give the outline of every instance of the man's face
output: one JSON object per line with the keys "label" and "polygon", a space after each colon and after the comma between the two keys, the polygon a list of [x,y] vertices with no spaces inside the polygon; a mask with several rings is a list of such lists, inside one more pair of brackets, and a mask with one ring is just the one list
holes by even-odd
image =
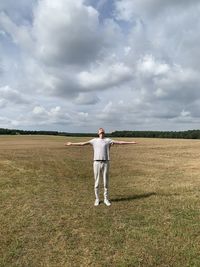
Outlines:
{"label": "man's face", "polygon": [[99,137],[104,137],[105,135],[105,131],[103,129],[99,129],[98,133],[99,135]]}

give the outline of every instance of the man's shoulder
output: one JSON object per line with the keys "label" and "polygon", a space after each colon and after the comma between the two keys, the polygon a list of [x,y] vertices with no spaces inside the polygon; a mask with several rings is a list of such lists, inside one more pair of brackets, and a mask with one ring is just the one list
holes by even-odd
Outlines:
{"label": "man's shoulder", "polygon": [[110,138],[105,138],[105,141],[108,143],[112,143],[114,141]]}
{"label": "man's shoulder", "polygon": [[93,143],[97,141],[98,139],[99,138],[94,138],[90,140],[89,139],[89,143]]}

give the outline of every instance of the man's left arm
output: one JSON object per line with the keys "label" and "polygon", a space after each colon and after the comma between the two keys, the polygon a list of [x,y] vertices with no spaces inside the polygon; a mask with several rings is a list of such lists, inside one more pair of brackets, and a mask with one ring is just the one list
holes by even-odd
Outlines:
{"label": "man's left arm", "polygon": [[133,141],[121,141],[114,140],[113,139],[112,144],[122,145],[131,144],[137,144],[137,142]]}

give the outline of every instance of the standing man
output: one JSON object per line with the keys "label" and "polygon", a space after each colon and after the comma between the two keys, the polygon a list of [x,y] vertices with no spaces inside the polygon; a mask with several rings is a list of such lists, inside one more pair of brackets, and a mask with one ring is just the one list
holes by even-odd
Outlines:
{"label": "standing man", "polygon": [[99,128],[98,133],[99,137],[97,138],[92,139],[86,142],[82,142],[74,143],[69,142],[64,145],[68,146],[72,146],[70,145],[77,146],[91,145],[93,146],[94,154],[94,161],[93,165],[94,175],[95,184],[94,187],[95,197],[95,201],[94,205],[97,206],[100,204],[99,195],[99,186],[100,174],[102,171],[104,190],[104,204],[108,206],[112,205],[111,204],[109,200],[108,194],[109,176],[109,159],[110,161],[109,153],[111,145],[116,144],[120,145],[127,144],[136,144],[136,142],[132,141],[116,141],[109,138],[105,138],[105,132],[103,128]]}

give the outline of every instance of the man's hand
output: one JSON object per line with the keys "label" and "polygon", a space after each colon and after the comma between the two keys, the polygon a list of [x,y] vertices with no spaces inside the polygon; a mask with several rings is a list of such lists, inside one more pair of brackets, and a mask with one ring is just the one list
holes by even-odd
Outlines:
{"label": "man's hand", "polygon": [[69,146],[73,144],[71,142],[67,142],[66,144],[65,142],[65,146]]}

